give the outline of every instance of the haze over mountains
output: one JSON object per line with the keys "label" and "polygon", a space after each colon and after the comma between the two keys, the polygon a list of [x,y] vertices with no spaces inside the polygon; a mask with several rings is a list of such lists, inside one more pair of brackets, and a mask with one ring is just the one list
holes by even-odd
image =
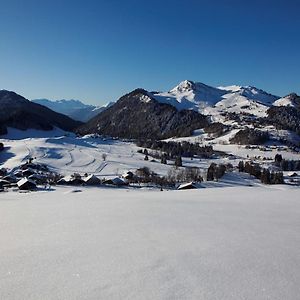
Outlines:
{"label": "haze over mountains", "polygon": [[34,99],[33,102],[46,106],[54,111],[62,113],[70,117],[75,120],[86,122],[113,104],[114,103],[109,103],[103,106],[97,106],[85,104],[81,101],[72,99],[68,100],[64,99],[60,100],[38,99]]}

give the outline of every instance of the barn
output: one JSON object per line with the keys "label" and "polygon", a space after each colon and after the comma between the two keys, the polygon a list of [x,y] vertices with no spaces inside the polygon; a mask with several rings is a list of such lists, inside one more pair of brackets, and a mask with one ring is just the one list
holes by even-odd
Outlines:
{"label": "barn", "polygon": [[101,182],[99,178],[92,174],[90,175],[89,175],[85,177],[82,178],[82,179],[86,185],[99,185]]}
{"label": "barn", "polygon": [[18,188],[21,190],[33,190],[37,188],[37,187],[34,181],[31,180],[27,178],[22,178],[24,179],[19,180],[17,183]]}
{"label": "barn", "polygon": [[196,185],[192,182],[188,182],[190,183],[185,183],[178,186],[177,190],[184,190],[193,189],[197,189]]}

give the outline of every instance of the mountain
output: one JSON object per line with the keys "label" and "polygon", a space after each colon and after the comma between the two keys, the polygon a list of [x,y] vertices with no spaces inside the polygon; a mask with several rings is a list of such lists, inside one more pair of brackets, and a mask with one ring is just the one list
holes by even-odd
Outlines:
{"label": "mountain", "polygon": [[191,109],[206,115],[219,116],[223,113],[245,113],[261,117],[266,116],[266,112],[269,106],[279,98],[255,87],[249,86],[228,86],[215,88],[202,83],[185,80],[168,92],[155,93],[154,96],[156,100],[162,103],[166,103],[175,106],[178,110],[187,109]]}
{"label": "mountain", "polygon": [[54,111],[62,113],[70,117],[75,120],[86,122],[98,114],[103,111],[113,103],[108,103],[107,105],[100,107],[85,104],[78,100],[70,99],[72,100],[64,100],[66,99],[58,100],[54,101],[46,99],[33,99],[32,102],[40,104],[49,108]]}
{"label": "mountain", "polygon": [[267,121],[278,129],[290,130],[300,135],[300,98],[297,94],[293,93],[286,96],[275,101],[273,106],[268,109],[267,114]]}
{"label": "mountain", "polygon": [[227,92],[217,88],[211,87],[202,83],[196,83],[192,81],[186,80],[175,87],[168,92],[157,93],[153,95],[157,101],[163,103],[171,104],[179,110],[186,109],[201,110],[206,107],[215,105],[218,101],[222,100],[222,96]]}
{"label": "mountain", "polygon": [[78,133],[83,134],[97,133],[122,138],[144,139],[151,138],[166,138],[176,136],[189,136],[196,129],[205,127],[208,123],[206,117],[193,110],[182,110],[178,111],[175,107],[169,104],[158,102],[153,94],[143,89],[137,89],[120,98],[116,103],[102,112],[87,123],[83,125],[78,129]]}
{"label": "mountain", "polygon": [[299,97],[296,93],[292,93],[275,101],[273,105],[276,106],[285,106],[296,107],[300,107],[300,95]]}
{"label": "mountain", "polygon": [[48,108],[36,103],[34,103],[15,93],[15,92],[4,90],[0,90],[0,134],[6,134],[6,127],[11,127],[23,130],[29,129],[29,128],[45,130],[51,130],[55,127],[58,127],[64,130],[71,131],[83,123],[74,120],[60,113],[55,112]]}

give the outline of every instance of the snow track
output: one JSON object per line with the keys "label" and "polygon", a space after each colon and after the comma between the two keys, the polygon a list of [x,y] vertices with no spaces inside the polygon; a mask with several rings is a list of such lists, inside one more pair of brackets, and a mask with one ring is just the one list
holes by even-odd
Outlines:
{"label": "snow track", "polygon": [[[105,140],[86,137],[84,138],[78,138],[74,136],[62,136],[48,138],[44,137],[20,139],[7,139],[3,140],[9,151],[8,159],[0,166],[13,169],[21,164],[30,157],[35,157],[39,163],[43,163],[65,175],[71,174],[75,172],[82,173],[98,174],[102,176],[116,176],[130,170],[134,171],[139,168],[146,166],[158,174],[165,175],[173,166],[171,163],[167,165],[160,164],[158,160],[154,162],[144,160],[144,155],[136,152],[139,148],[132,143],[125,142],[114,140]],[[239,130],[235,129],[230,132],[222,136],[211,141],[203,141],[207,144],[212,143],[214,148],[221,151],[234,154],[237,157],[233,160],[224,159],[202,160],[196,158],[192,160],[185,158],[183,160],[185,166],[196,166],[205,169],[212,162],[237,164],[239,160],[247,158],[247,155],[252,156],[264,156],[273,157],[279,151],[263,152],[258,149],[254,150],[246,149],[240,146],[228,144],[229,139]],[[169,139],[175,141],[186,141],[196,142],[205,135],[199,131],[200,134],[190,137],[174,139]],[[281,151],[284,158],[291,159],[299,159],[299,154]],[[106,154],[106,161],[103,161],[103,154]]]}

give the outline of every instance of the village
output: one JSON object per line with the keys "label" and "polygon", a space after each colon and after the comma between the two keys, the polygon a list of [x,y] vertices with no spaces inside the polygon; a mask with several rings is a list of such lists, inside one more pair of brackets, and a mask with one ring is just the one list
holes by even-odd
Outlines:
{"label": "village", "polygon": [[[173,162],[169,160],[171,159],[165,154],[158,158],[157,152],[151,152],[151,148],[137,151],[145,156],[143,160],[147,161],[152,157],[150,162],[157,163],[156,159],[161,157],[161,164],[174,164],[167,174],[163,176],[154,172],[148,167],[141,167],[134,170],[124,171],[121,175],[105,177],[86,172],[82,174],[76,172],[64,176],[45,164],[39,163],[34,161],[35,159],[31,157],[19,166],[10,171],[4,168],[0,168],[0,192],[15,191],[24,192],[46,190],[50,190],[57,186],[67,186],[80,187],[91,186],[95,187],[136,188],[147,188],[163,190],[181,190],[202,188],[206,187],[205,182],[210,182],[210,187],[212,187],[211,183],[220,181],[225,174],[240,174],[244,173],[249,174],[249,186],[255,184],[255,180],[259,180],[262,184],[279,184],[300,185],[300,161],[285,161],[280,154],[276,154],[274,162],[272,158],[267,159],[259,157],[239,161],[237,165],[233,166],[231,162],[225,163],[212,163],[205,169],[193,166],[183,166],[182,160],[181,156],[176,156]],[[267,168],[261,165],[258,161],[269,162],[269,167]],[[106,155],[102,154],[102,159],[106,160]],[[257,149],[256,146],[250,149]],[[239,184],[238,179],[236,184]]]}

